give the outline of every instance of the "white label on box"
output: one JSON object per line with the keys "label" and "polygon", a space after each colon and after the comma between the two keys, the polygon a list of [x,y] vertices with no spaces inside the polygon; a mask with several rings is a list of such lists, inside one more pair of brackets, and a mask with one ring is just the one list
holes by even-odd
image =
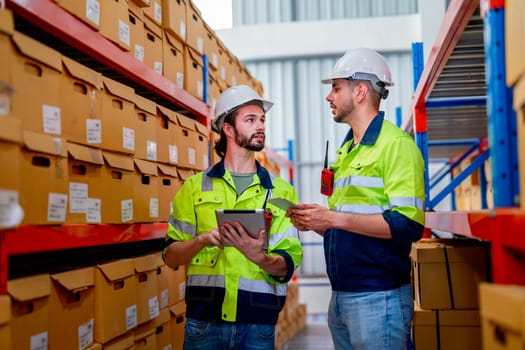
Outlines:
{"label": "white label on box", "polygon": [[95,198],[88,198],[87,200],[86,217],[86,222],[89,223],[100,223],[102,222],[101,217],[101,199]]}
{"label": "white label on box", "polygon": [[102,123],[100,119],[87,119],[86,122],[86,139],[88,144],[101,144],[102,140]]}
{"label": "white label on box", "polygon": [[159,211],[158,198],[150,198],[149,205],[149,214],[150,218],[158,218],[159,216]]}
{"label": "white label on box", "polygon": [[179,296],[180,298],[184,298],[185,294],[186,283],[185,282],[181,282],[179,285]]}
{"label": "white label on box", "polygon": [[194,148],[190,147],[188,149],[188,158],[189,164],[194,165],[196,165],[196,150]]}
{"label": "white label on box", "polygon": [[0,189],[0,229],[7,228],[12,228],[18,226],[21,222],[23,218],[23,212],[22,208],[18,205],[18,192],[13,190],[4,190]]}
{"label": "white label on box", "polygon": [[128,47],[130,46],[130,32],[129,25],[121,20],[120,18],[119,21],[119,41],[123,43]]}
{"label": "white label on box", "polygon": [[172,347],[172,345],[170,344],[166,344],[168,345],[164,346],[162,350],[173,350]]}
{"label": "white label on box", "polygon": [[218,62],[218,55],[216,53],[212,53],[212,64],[214,67],[218,67],[219,63]]}
{"label": "white label on box", "polygon": [[69,196],[70,200],[69,211],[71,213],[86,213],[87,209],[88,188],[88,184],[83,183],[69,182]]}
{"label": "white label on box", "polygon": [[160,296],[160,308],[164,308],[168,306],[168,289],[165,289],[161,291]]}
{"label": "white label on box", "polygon": [[180,35],[185,42],[186,39],[186,25],[184,21],[181,21],[180,24]]}
{"label": "white label on box", "polygon": [[143,46],[136,44],[135,43],[134,52],[134,57],[141,62],[145,62],[144,61],[145,50]]}
{"label": "white label on box", "polygon": [[65,194],[53,193],[49,193],[48,200],[47,222],[63,222],[65,221],[67,206],[67,195]]}
{"label": "white label on box", "polygon": [[153,66],[153,70],[159,74],[162,75],[163,71],[163,63],[159,61],[155,61]]}
{"label": "white label on box", "polygon": [[204,169],[208,168],[209,164],[209,159],[208,155],[203,155],[203,160],[202,158],[203,162],[203,167]]}
{"label": "white label on box", "polygon": [[136,327],[138,322],[137,319],[137,305],[135,304],[126,308],[126,330],[129,330]]}
{"label": "white label on box", "polygon": [[31,336],[30,339],[30,350],[47,350],[48,348],[48,331],[40,333]]}
{"label": "white label on box", "polygon": [[235,85],[233,86],[237,85],[237,81],[236,76],[232,76],[232,85]]}
{"label": "white label on box", "polygon": [[45,105],[45,103],[42,107],[43,117],[43,129],[45,133],[60,135],[61,133],[61,117],[60,108],[55,106]]}
{"label": "white label on box", "polygon": [[176,75],[176,83],[177,87],[181,88],[181,89],[183,88],[184,80],[184,74],[180,72],[177,72]]}
{"label": "white label on box", "polygon": [[198,37],[197,40],[197,48],[198,52],[202,54],[203,52],[203,39],[202,37]]}
{"label": "white label on box", "polygon": [[176,145],[170,145],[168,146],[169,150],[169,163],[178,163],[178,149]]}
{"label": "white label on box", "polygon": [[154,296],[148,300],[149,311],[149,315],[150,319],[153,319],[159,316],[159,305],[157,296]]}
{"label": "white label on box", "polygon": [[124,149],[133,150],[131,151],[135,150],[135,133],[134,129],[123,127],[122,132],[123,138],[122,142],[124,143],[122,145]]}
{"label": "white label on box", "polygon": [[197,81],[197,93],[200,98],[204,97],[203,96],[203,82],[201,81]]}
{"label": "white label on box", "polygon": [[10,115],[10,111],[11,109],[10,104],[11,106],[11,100],[10,95],[6,93],[0,92],[0,116],[5,116]]}
{"label": "white label on box", "polygon": [[154,17],[155,21],[159,24],[162,24],[162,7],[159,3],[155,2],[154,3]]}
{"label": "white label on box", "polygon": [[132,221],[133,219],[133,203],[132,199],[128,199],[126,200],[122,200],[121,203],[121,218],[122,222]]}
{"label": "white label on box", "polygon": [[226,71],[225,67],[221,67],[221,76],[222,80],[226,80]]}
{"label": "white label on box", "polygon": [[78,339],[79,349],[81,350],[93,343],[93,338],[94,320],[92,317],[89,321],[83,324],[79,325],[78,330]]}
{"label": "white label on box", "polygon": [[147,140],[147,159],[149,160],[156,161],[157,159],[157,144],[155,141]]}
{"label": "white label on box", "polygon": [[86,3],[86,17],[91,21],[97,26],[101,25],[100,24],[100,4],[98,0],[87,0]]}

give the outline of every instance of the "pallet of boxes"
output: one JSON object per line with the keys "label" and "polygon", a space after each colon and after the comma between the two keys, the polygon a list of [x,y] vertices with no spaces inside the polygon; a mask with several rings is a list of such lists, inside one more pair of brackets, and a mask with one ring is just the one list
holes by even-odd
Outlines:
{"label": "pallet of boxes", "polygon": [[306,326],[306,304],[299,304],[299,285],[296,280],[292,279],[288,285],[286,300],[285,304],[279,315],[276,330],[275,349],[280,350],[284,349],[286,344]]}
{"label": "pallet of boxes", "polygon": [[484,242],[472,239],[423,239],[413,244],[411,254],[414,295],[414,314],[412,331],[413,335],[413,345],[416,350],[456,350],[481,349],[481,332],[478,296],[478,289],[480,283],[488,280],[490,268],[488,254],[488,245]]}

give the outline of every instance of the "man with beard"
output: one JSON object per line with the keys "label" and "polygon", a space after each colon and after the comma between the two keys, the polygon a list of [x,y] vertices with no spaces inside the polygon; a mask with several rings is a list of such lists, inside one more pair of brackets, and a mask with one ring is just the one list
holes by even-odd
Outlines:
{"label": "man with beard", "polygon": [[[258,238],[252,238],[238,222],[217,227],[215,209],[246,209],[265,208],[268,197],[283,197],[297,203],[297,194],[293,187],[282,179],[272,175],[255,160],[255,152],[264,149],[266,113],[274,103],[262,99],[256,92],[246,85],[238,85],[225,90],[219,97],[216,104],[212,126],[221,136],[214,149],[222,160],[210,168],[188,178],[173,200],[173,212],[169,219],[165,247],[163,254],[166,264],[172,268],[187,264],[187,274],[185,298],[187,303],[184,349],[274,349],[275,327],[279,313],[285,303],[287,283],[302,260],[302,249],[297,232],[283,211],[273,206],[271,225],[259,232]],[[267,235],[269,244],[265,248]]]}
{"label": "man with beard", "polygon": [[337,153],[337,159],[331,168],[334,174],[332,194],[327,192],[329,209],[319,205],[300,203],[296,208],[288,210],[287,214],[299,230],[312,230],[323,236],[326,265],[332,289],[328,313],[328,322],[336,350],[356,349],[399,350],[404,349],[409,338],[413,307],[411,283],[411,266],[409,255],[412,242],[421,239],[424,227],[424,167],[422,155],[411,137],[385,119],[383,112],[379,111],[380,101],[388,96],[387,87],[393,85],[389,68],[384,58],[373,50],[360,48],[347,51],[336,63],[330,77],[321,82],[333,86],[327,97],[335,122],[349,124],[350,129]]}

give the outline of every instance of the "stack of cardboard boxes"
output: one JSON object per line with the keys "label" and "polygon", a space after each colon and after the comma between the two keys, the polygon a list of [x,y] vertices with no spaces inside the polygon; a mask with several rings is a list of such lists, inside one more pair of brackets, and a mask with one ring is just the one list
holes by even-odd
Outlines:
{"label": "stack of cardboard boxes", "polygon": [[414,293],[413,343],[416,350],[434,349],[438,350],[451,349],[481,349],[481,334],[479,308],[478,288],[480,283],[489,280],[489,270],[488,246],[480,241],[468,239],[424,239],[413,244],[411,253]]}
{"label": "stack of cardboard boxes", "polygon": [[43,274],[10,280],[8,284],[8,296],[3,296],[0,300],[0,346],[6,350],[22,348],[41,349],[167,349],[182,349],[185,314],[184,294],[185,290],[185,271],[184,266],[172,271],[162,261],[159,253],[108,262],[90,267],[53,274]]}

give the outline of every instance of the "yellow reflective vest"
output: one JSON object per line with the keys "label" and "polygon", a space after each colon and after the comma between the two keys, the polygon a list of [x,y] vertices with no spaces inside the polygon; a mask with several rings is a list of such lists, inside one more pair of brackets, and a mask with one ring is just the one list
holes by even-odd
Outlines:
{"label": "yellow reflective vest", "polygon": [[[287,275],[283,277],[271,276],[244,256],[235,247],[205,247],[192,259],[188,266],[185,298],[187,306],[187,317],[208,320],[249,323],[275,324],[286,297],[287,283],[302,260],[302,249],[297,230],[293,226],[283,210],[268,204],[267,208],[272,211],[273,218],[269,233],[268,255],[279,254],[285,258],[288,269]],[[283,197],[297,203],[297,195],[295,189],[283,179],[273,176],[257,162],[257,171],[250,186],[238,197],[232,176],[224,167],[224,162],[222,161],[209,169],[188,178],[173,200],[173,211],[169,221],[166,239],[168,245],[174,241],[187,241],[218,226],[214,209],[246,209],[263,208],[267,189],[275,197]]]}

